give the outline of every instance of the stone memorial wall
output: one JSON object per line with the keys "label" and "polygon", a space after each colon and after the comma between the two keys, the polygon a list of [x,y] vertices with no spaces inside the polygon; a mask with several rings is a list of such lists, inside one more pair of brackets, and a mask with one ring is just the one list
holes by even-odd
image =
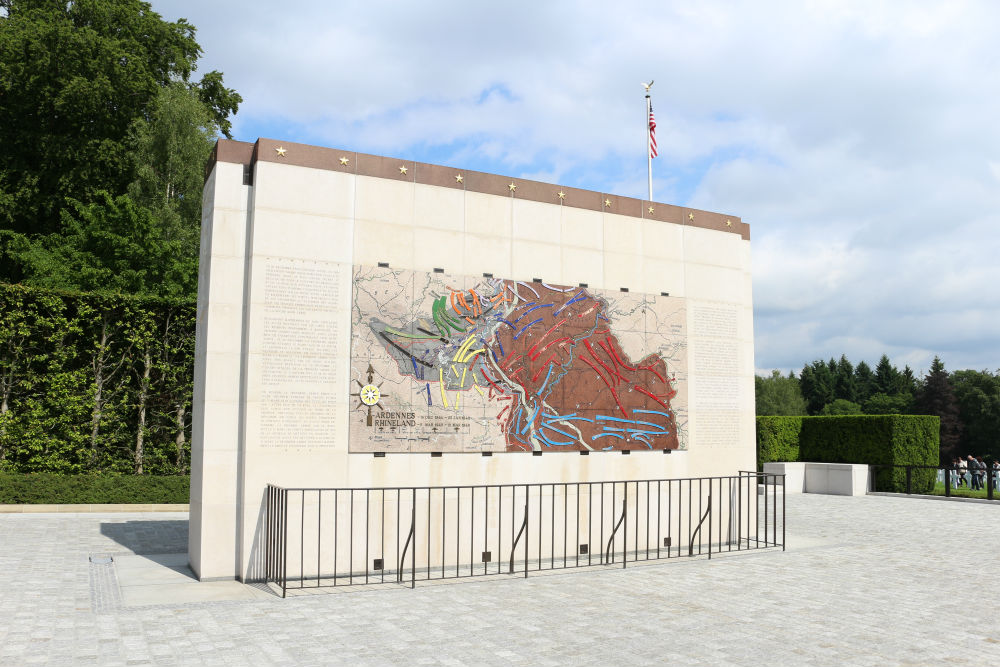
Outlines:
{"label": "stone memorial wall", "polygon": [[499,176],[331,149],[261,139],[252,144],[221,140],[210,163],[204,197],[194,415],[190,558],[200,578],[258,578],[264,490],[269,483],[290,487],[365,487],[615,480],[734,474],[754,467],[753,348],[749,229],[738,217]]}

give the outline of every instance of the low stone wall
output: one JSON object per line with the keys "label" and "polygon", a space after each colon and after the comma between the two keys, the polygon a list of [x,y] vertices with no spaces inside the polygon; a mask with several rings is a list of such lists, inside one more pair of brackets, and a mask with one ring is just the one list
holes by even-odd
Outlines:
{"label": "low stone wall", "polygon": [[803,462],[776,462],[763,464],[764,473],[785,474],[785,493],[813,493],[835,495],[866,495],[869,488],[869,465],[863,464],[823,463]]}

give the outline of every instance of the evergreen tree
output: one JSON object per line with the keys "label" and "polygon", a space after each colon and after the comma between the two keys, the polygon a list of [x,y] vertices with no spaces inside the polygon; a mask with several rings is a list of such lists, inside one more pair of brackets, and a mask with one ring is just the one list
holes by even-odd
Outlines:
{"label": "evergreen tree", "polygon": [[900,393],[907,393],[915,396],[919,388],[919,383],[912,370],[907,364],[899,377]]}
{"label": "evergreen tree", "polygon": [[949,462],[959,454],[959,446],[962,430],[959,408],[950,379],[939,357],[935,356],[929,372],[925,377],[916,398],[916,408],[920,414],[937,415],[940,419],[940,459],[942,464]]}
{"label": "evergreen tree", "polygon": [[875,392],[875,377],[870,367],[865,361],[861,361],[855,368],[855,384],[857,392],[857,400],[862,403],[869,399]]}
{"label": "evergreen tree", "polygon": [[858,399],[858,394],[854,369],[852,365],[846,357],[846,355],[842,355],[836,365],[835,388],[835,395],[837,399],[845,400],[852,403],[856,403]]}
{"label": "evergreen tree", "polygon": [[[801,392],[807,404],[808,415],[818,415],[826,405],[835,399],[835,381],[833,372],[827,363],[818,360],[804,367],[800,375],[800,382]],[[835,368],[836,362],[830,360]]]}
{"label": "evergreen tree", "polygon": [[807,405],[807,414],[812,414],[809,410],[810,399],[811,399],[814,389],[814,383],[812,369],[808,364],[801,369],[799,376],[799,380],[800,392]]}
{"label": "evergreen tree", "polygon": [[875,374],[875,392],[891,396],[899,393],[900,385],[900,373],[890,361],[887,355],[883,354],[880,359],[876,367]]}

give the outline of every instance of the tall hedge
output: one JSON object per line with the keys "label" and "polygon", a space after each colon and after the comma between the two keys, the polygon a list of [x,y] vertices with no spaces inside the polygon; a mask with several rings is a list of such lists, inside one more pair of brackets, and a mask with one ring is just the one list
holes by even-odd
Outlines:
{"label": "tall hedge", "polygon": [[759,416],[756,423],[756,433],[758,468],[766,462],[787,461],[800,461],[800,441],[803,417],[799,416]]}
{"label": "tall hedge", "polygon": [[[757,417],[757,442],[758,464],[775,461],[794,461],[867,464],[874,465],[916,465],[937,466],[940,444],[939,417],[915,415],[847,415],[841,416],[793,417]],[[876,475],[876,488],[899,491],[905,490],[905,469],[880,469]],[[934,486],[935,470],[914,471],[910,486],[914,492],[926,492]]]}
{"label": "tall hedge", "polygon": [[190,433],[194,351],[195,303],[88,293],[68,293],[14,285],[0,285],[0,472],[116,473],[173,475],[186,474],[190,466]]}

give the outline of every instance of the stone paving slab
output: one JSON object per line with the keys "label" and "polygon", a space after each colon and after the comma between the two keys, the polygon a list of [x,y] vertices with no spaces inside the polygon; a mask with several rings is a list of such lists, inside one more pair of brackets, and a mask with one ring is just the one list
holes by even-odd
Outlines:
{"label": "stone paving slab", "polygon": [[113,556],[122,607],[132,607],[156,605],[173,605],[190,603],[256,599],[272,597],[269,593],[257,587],[244,585],[236,581],[199,582],[188,565],[187,553],[153,554],[152,555],[122,554]]}
{"label": "stone paving slab", "polygon": [[[120,582],[144,567],[160,568],[156,577],[184,576],[179,554],[186,550],[187,514],[0,515],[0,571],[6,575],[0,591],[0,665],[645,665],[993,665],[1000,664],[1000,577],[1000,505],[931,502],[912,498],[820,496],[807,494],[787,497],[789,551],[764,551],[712,559],[685,559],[641,567],[429,585],[279,599],[255,586],[256,599],[127,606],[121,596],[130,584]],[[94,566],[91,553],[118,558],[114,566]],[[205,583],[164,583],[198,588]]]}

